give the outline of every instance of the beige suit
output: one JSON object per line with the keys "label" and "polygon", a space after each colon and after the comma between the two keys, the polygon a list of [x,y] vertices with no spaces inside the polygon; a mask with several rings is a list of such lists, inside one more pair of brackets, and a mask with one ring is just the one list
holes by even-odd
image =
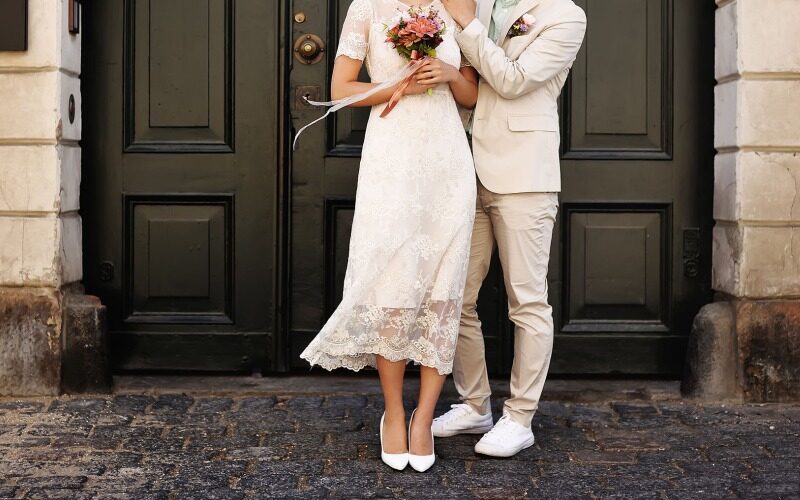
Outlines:
{"label": "beige suit", "polygon": [[[529,426],[539,401],[549,365],[553,342],[552,310],[547,301],[547,272],[552,233],[557,211],[560,187],[558,97],[584,37],[587,22],[583,11],[570,0],[521,0],[499,33],[504,33],[496,45],[487,35],[494,0],[479,0],[478,17],[457,36],[463,54],[480,74],[479,95],[473,118],[473,148],[479,185],[469,267],[453,374],[460,397],[481,413],[488,411],[490,391],[486,368],[483,338],[476,310],[478,292],[487,273],[495,243],[503,266],[505,286],[509,299],[509,317],[515,324],[515,354],[511,380],[511,397],[505,402],[505,410],[517,422]],[[527,34],[510,38],[506,35],[514,22],[527,12],[536,18]]]}

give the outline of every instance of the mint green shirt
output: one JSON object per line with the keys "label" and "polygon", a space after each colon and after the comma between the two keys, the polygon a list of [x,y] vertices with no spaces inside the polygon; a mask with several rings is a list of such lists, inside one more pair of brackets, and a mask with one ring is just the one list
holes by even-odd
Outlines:
{"label": "mint green shirt", "polygon": [[503,34],[498,31],[508,22],[508,17],[521,0],[495,0],[490,25],[488,29],[489,36],[496,44]]}

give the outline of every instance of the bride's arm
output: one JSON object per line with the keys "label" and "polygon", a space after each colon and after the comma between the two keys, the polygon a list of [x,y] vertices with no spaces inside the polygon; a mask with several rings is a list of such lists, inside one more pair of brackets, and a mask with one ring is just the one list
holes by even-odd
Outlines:
{"label": "bride's arm", "polygon": [[478,74],[472,67],[468,66],[458,69],[438,59],[431,59],[418,70],[416,78],[418,84],[428,86],[433,86],[443,83],[448,83],[455,99],[458,104],[468,109],[473,109],[477,101],[478,91]]}
{"label": "bride's arm", "polygon": [[[368,91],[378,84],[357,81],[362,65],[362,61],[345,56],[338,56],[335,61],[331,80],[331,96],[333,101]],[[398,86],[394,87],[381,91],[351,105],[353,107],[361,107],[372,106],[387,102]],[[422,85],[413,80],[404,91],[404,95],[420,94],[427,91],[433,85]]]}

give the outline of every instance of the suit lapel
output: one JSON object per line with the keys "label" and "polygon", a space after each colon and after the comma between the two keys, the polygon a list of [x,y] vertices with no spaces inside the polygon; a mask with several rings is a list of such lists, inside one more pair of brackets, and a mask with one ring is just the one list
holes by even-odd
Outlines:
{"label": "suit lapel", "polygon": [[512,10],[500,32],[501,34],[499,39],[497,45],[502,46],[507,39],[508,33],[514,23],[523,15],[535,7],[540,3],[540,0],[520,0],[519,4]]}
{"label": "suit lapel", "polygon": [[494,4],[494,0],[480,0],[477,4],[477,11],[476,15],[481,24],[488,29]]}

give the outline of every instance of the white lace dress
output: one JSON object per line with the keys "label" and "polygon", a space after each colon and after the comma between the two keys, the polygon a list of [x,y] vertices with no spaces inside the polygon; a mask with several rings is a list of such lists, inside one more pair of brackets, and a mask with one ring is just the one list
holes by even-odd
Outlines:
{"label": "white lace dress", "polygon": [[[433,95],[404,96],[386,119],[379,116],[385,105],[373,106],[367,126],[359,172],[354,217],[342,301],[320,332],[300,356],[328,370],[341,367],[357,370],[374,365],[376,354],[393,361],[406,360],[435,368],[443,375],[451,372],[459,324],[475,208],[476,188],[474,165],[459,111],[448,86],[444,83],[433,90]],[[372,82],[384,81],[398,73],[407,62],[385,40],[384,25],[406,6],[397,0],[353,0],[345,20],[337,55],[365,61]],[[438,0],[433,0],[448,28],[436,54],[441,60],[457,67],[461,64],[461,54],[454,37],[456,26]]]}

